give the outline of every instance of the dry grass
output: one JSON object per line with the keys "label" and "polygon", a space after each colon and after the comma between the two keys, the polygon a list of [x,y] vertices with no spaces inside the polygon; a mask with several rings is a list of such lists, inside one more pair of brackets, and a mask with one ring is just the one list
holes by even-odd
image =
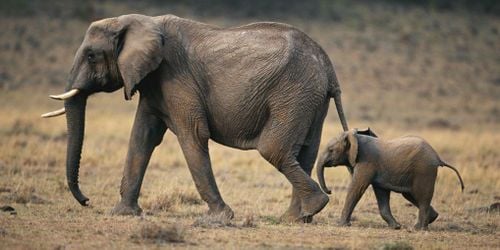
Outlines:
{"label": "dry grass", "polygon": [[[490,129],[463,129],[458,130],[429,128],[415,129],[402,129],[378,121],[369,124],[382,137],[389,138],[405,134],[417,134],[427,139],[446,160],[459,168],[467,188],[462,194],[455,174],[446,169],[440,169],[433,204],[440,213],[440,217],[430,228],[430,232],[415,232],[412,227],[416,219],[416,209],[398,195],[393,195],[392,205],[394,214],[404,226],[400,231],[389,230],[378,214],[375,198],[372,191],[368,190],[355,211],[353,225],[349,228],[336,227],[335,222],[339,217],[349,179],[348,172],[344,168],[328,169],[326,173],[327,181],[334,191],[329,204],[315,219],[312,225],[282,224],[278,218],[287,206],[290,198],[290,186],[284,177],[253,151],[243,152],[211,143],[210,151],[214,170],[222,195],[237,213],[233,221],[222,221],[205,215],[207,208],[199,199],[175,138],[171,133],[167,133],[162,144],[155,152],[145,178],[140,203],[145,211],[144,217],[112,217],[108,213],[119,198],[118,191],[135,104],[123,103],[121,93],[97,96],[90,101],[86,137],[81,171],[82,189],[91,199],[92,207],[82,208],[74,201],[66,187],[64,170],[65,126],[64,117],[41,121],[37,116],[42,112],[52,108],[56,103],[44,99],[49,90],[36,91],[32,98],[21,100],[23,90],[0,93],[0,117],[15,117],[0,120],[0,205],[10,205],[16,209],[17,216],[0,213],[1,246],[48,248],[58,247],[83,248],[103,247],[108,248],[143,247],[158,243],[171,244],[169,240],[164,240],[162,230],[171,225],[178,225],[185,229],[184,243],[176,243],[174,247],[259,247],[297,247],[388,248],[403,242],[415,248],[500,248],[498,240],[499,213],[485,209],[500,199],[499,153],[496,144],[500,139],[500,134]],[[131,240],[130,235],[139,235],[144,218],[163,229],[152,235],[152,240],[143,235]],[[327,121],[324,129],[323,144],[340,131],[338,121]],[[364,122],[352,120],[352,126],[362,127],[368,125]],[[45,201],[40,204],[32,197],[41,197]]]}
{"label": "dry grass", "polygon": [[140,225],[139,229],[136,233],[132,234],[130,238],[135,242],[140,243],[153,243],[157,244],[174,243],[181,243],[185,241],[185,230],[180,227],[175,225],[161,226],[157,224],[150,222],[146,222]]}
{"label": "dry grass", "polygon": [[[20,18],[1,19],[0,45],[3,49],[0,59],[0,149],[0,206],[9,205],[16,209],[17,215],[0,211],[0,248],[145,248],[159,245],[177,248],[309,248],[444,249],[500,248],[498,228],[500,224],[498,209],[486,209],[500,200],[500,153],[498,149],[500,122],[498,71],[500,67],[498,35],[500,21],[493,17],[465,16],[455,13],[425,13],[419,9],[398,12],[354,6],[364,18],[358,23],[323,23],[319,21],[285,20],[302,28],[322,44],[335,62],[342,86],[347,113],[351,127],[372,127],[382,139],[409,134],[420,135],[428,140],[446,161],[457,167],[464,178],[466,189],[462,194],[455,174],[447,169],[439,169],[433,205],[441,215],[427,233],[412,230],[417,210],[396,193],[391,201],[393,213],[404,227],[398,231],[389,229],[378,214],[376,201],[372,191],[368,190],[356,208],[352,228],[336,227],[350,177],[344,168],[327,169],[326,178],[333,191],[330,202],[310,225],[281,223],[278,218],[288,205],[291,192],[290,185],[285,178],[254,151],[242,152],[210,142],[210,152],[214,171],[222,196],[236,213],[232,222],[204,216],[208,207],[199,199],[174,134],[167,133],[162,144],[156,149],[145,177],[140,200],[145,213],[142,217],[109,216],[109,212],[119,198],[118,190],[137,99],[132,102],[123,102],[123,93],[99,94],[89,100],[85,142],[80,176],[82,190],[90,197],[92,206],[85,208],[78,205],[66,187],[65,172],[66,127],[64,117],[45,120],[38,118],[41,113],[58,108],[62,104],[47,99],[47,94],[61,91],[70,64],[87,24],[81,21]],[[333,107],[324,126],[322,146],[341,130]],[[216,19],[207,21],[224,25],[249,21]],[[126,6],[117,6],[118,11],[131,12]]]}

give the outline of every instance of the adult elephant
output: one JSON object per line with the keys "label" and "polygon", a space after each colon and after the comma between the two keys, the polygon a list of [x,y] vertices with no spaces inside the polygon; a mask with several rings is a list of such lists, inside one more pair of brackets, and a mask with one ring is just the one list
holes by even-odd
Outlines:
{"label": "adult elephant", "polygon": [[137,90],[141,94],[132,131],[120,191],[121,199],[112,212],[123,215],[141,213],[138,200],[143,177],[153,150],[162,140],[164,134],[168,128],[177,136],[197,189],[204,201],[208,203],[210,213],[233,217],[232,209],[222,200],[212,172],[208,148],[209,139],[228,146],[245,150],[257,149],[262,156],[284,174],[293,186],[291,205],[282,218],[289,220],[302,220],[307,222],[327,204],[329,198],[310,177],[311,171],[317,154],[323,122],[328,109],[330,98],[333,97],[344,131],[348,130],[342,107],[339,86],[332,64],[320,46],[305,34],[292,26],[276,23],[256,23],[234,28],[225,29],[170,15],[152,17],[134,14],[101,20],[91,24],[75,56],[65,94],[50,96],[64,101],[64,109],[44,114],[44,118],[66,113],[68,134],[67,151],[67,179],[70,190],[80,204],[87,206],[89,199],[81,193],[78,182],[78,175],[83,140],[86,102],[88,96],[97,92],[112,92],[124,87],[124,98],[129,101]]}

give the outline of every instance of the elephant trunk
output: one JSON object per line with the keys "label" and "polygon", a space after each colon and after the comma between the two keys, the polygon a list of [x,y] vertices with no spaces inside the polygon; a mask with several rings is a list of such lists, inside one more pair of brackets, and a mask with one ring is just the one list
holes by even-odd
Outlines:
{"label": "elephant trunk", "polygon": [[81,191],[78,183],[80,163],[83,141],[85,125],[85,112],[87,97],[85,94],[79,94],[65,101],[65,106],[67,122],[68,136],[67,147],[66,170],[67,180],[70,191],[78,202],[83,206],[89,205],[89,200]]}
{"label": "elephant trunk", "polygon": [[340,120],[344,131],[348,131],[348,127],[346,119],[344,113],[342,105],[341,96],[340,92],[337,92],[333,97],[337,111]]}
{"label": "elephant trunk", "polygon": [[316,167],[317,173],[317,177],[320,185],[324,192],[328,194],[331,194],[331,190],[326,187],[324,176],[324,169],[327,165],[327,159],[328,155],[327,153],[323,153],[320,158]]}

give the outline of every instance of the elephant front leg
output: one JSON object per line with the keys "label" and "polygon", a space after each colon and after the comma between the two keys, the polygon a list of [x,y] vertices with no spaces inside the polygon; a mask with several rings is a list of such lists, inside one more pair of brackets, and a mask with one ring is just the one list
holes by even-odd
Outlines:
{"label": "elephant front leg", "polygon": [[200,143],[199,139],[192,139],[184,138],[180,140],[181,147],[196,187],[201,197],[209,206],[209,214],[218,216],[222,216],[230,219],[233,218],[234,214],[232,210],[223,200],[218,189],[213,173],[208,152],[208,138]]}
{"label": "elephant front leg", "polygon": [[121,200],[110,213],[117,215],[140,215],[142,211],[138,204],[138,199],[144,175],[152,153],[155,147],[161,143],[164,134],[167,128],[163,121],[147,112],[142,109],[140,104],[137,112],[132,131],[122,180],[120,190]]}
{"label": "elephant front leg", "polygon": [[392,214],[390,207],[390,191],[388,190],[373,186],[373,188],[377,201],[380,213],[380,214],[390,227],[394,229],[400,229],[401,225],[396,221]]}
{"label": "elephant front leg", "polygon": [[357,164],[354,170],[352,181],[349,186],[348,191],[342,212],[341,217],[339,223],[338,221],[339,226],[351,226],[350,222],[352,213],[355,207],[367,188],[369,186],[374,173],[371,166],[363,164]]}

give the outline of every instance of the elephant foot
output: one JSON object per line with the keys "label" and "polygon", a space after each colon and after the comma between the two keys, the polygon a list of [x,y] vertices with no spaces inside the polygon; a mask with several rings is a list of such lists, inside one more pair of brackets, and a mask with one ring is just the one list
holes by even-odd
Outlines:
{"label": "elephant foot", "polygon": [[111,215],[132,215],[137,216],[141,215],[142,211],[142,210],[137,203],[133,205],[125,205],[124,203],[120,202],[119,203],[115,205],[115,206],[111,211]]}
{"label": "elephant foot", "polygon": [[223,205],[212,206],[208,206],[210,207],[208,213],[209,216],[214,216],[226,219],[230,219],[229,220],[234,218],[234,213],[232,209],[227,205],[225,204],[221,204]]}
{"label": "elephant foot", "polygon": [[401,224],[400,224],[396,222],[396,223],[389,224],[389,227],[393,229],[397,230],[401,229]]}
{"label": "elephant foot", "polygon": [[439,215],[439,213],[435,212],[437,211],[432,210],[429,216],[429,224],[433,223],[438,217]]}
{"label": "elephant foot", "polygon": [[312,216],[320,212],[326,205],[329,201],[329,196],[319,190],[303,198],[301,202],[301,207],[300,218],[306,218],[305,221],[307,221],[307,217],[311,217],[310,221],[311,219],[312,221]]}
{"label": "elephant foot", "polygon": [[313,219],[313,216],[305,216],[307,217],[303,217],[302,220],[303,223],[312,223]]}
{"label": "elephant foot", "polygon": [[300,209],[295,209],[289,208],[284,214],[280,216],[280,221],[286,223],[312,223],[313,219],[313,216],[301,216],[301,214]]}

